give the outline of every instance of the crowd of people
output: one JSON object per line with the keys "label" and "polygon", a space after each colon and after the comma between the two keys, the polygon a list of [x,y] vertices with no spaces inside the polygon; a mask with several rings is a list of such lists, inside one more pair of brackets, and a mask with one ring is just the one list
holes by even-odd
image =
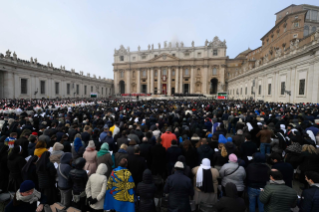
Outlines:
{"label": "crowd of people", "polygon": [[66,207],[74,207],[82,211],[107,211],[129,212],[133,211],[154,212],[158,210],[180,212],[194,211],[241,212],[249,211],[270,212],[285,212],[298,207],[301,212],[319,211],[319,154],[317,143],[319,139],[319,104],[304,103],[298,104],[274,103],[250,101],[192,99],[188,100],[165,100],[127,101],[102,99],[98,101],[84,99],[80,101],[68,100],[6,100],[0,100],[0,185],[1,193],[13,193],[12,199],[7,205],[5,211],[10,212],[44,211],[45,206],[59,202]]}

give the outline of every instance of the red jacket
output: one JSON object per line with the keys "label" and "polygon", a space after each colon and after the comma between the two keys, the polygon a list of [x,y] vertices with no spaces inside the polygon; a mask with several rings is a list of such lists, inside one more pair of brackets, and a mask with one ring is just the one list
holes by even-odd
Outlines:
{"label": "red jacket", "polygon": [[170,132],[165,132],[165,133],[161,135],[162,143],[162,145],[165,149],[166,147],[166,151],[170,146],[171,148],[171,144],[172,140],[177,140],[176,135]]}

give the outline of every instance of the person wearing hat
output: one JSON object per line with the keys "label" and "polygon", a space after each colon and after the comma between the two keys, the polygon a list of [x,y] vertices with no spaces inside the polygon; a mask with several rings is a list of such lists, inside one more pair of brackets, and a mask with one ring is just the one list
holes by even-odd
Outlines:
{"label": "person wearing hat", "polygon": [[168,201],[168,210],[171,211],[177,211],[190,212],[191,210],[189,199],[190,196],[191,198],[194,194],[194,189],[191,182],[191,179],[183,174],[184,166],[183,162],[177,161],[174,166],[175,170],[174,174],[171,175],[167,178],[166,183],[164,187],[164,192],[165,194],[169,194]]}
{"label": "person wearing hat", "polygon": [[84,167],[84,170],[88,170],[88,176],[96,172],[97,166],[97,153],[95,145],[93,140],[90,140],[88,145],[83,155],[83,157],[86,161],[86,163]]}
{"label": "person wearing hat", "polygon": [[[19,189],[15,194],[13,198],[8,204],[5,209],[5,212],[34,212],[34,211],[38,212],[43,211],[44,206],[47,202],[47,200],[46,196],[42,194],[38,191],[35,189],[35,185],[33,181],[29,180],[26,180],[21,184]],[[38,207],[37,205],[38,200],[40,203]]]}

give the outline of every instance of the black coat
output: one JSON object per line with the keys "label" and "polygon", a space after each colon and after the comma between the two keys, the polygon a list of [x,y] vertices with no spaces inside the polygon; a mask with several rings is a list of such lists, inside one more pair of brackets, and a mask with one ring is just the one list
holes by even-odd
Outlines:
{"label": "black coat", "polygon": [[216,208],[218,212],[245,212],[246,207],[245,204],[244,199],[241,198],[237,196],[237,190],[236,185],[232,183],[228,183],[225,188],[225,191],[226,195],[221,198],[215,205]]}
{"label": "black coat", "polygon": [[247,184],[245,184],[249,187],[257,189],[264,188],[267,183],[269,180],[270,169],[269,168],[266,164],[260,163],[255,163],[253,162],[247,167],[246,172],[246,180]]}
{"label": "black coat", "polygon": [[47,169],[45,170],[40,170],[37,172],[39,183],[39,188],[41,189],[52,188],[54,185],[55,187],[56,177],[57,172],[52,162],[48,162],[47,165]]}
{"label": "black coat", "polygon": [[272,167],[273,169],[277,169],[278,170],[282,173],[283,177],[284,182],[285,180],[285,185],[286,185],[292,188],[292,182],[294,173],[294,169],[292,165],[288,163],[282,162],[276,162]]}
{"label": "black coat", "polygon": [[12,189],[17,190],[16,187],[18,187],[19,188],[21,183],[23,182],[22,173],[22,169],[26,163],[25,157],[24,159],[23,156],[19,155],[14,155],[14,157],[10,157],[11,153],[8,157],[7,165],[10,172],[9,177],[9,181],[13,183],[10,183],[9,190]]}
{"label": "black coat", "polygon": [[198,165],[197,162],[196,158],[198,157],[197,154],[197,153],[196,149],[192,148],[189,148],[187,152],[183,147],[182,150],[182,156],[183,154],[186,160],[186,164],[190,166],[191,169],[197,166]]}
{"label": "black coat", "polygon": [[151,148],[151,153],[152,161],[151,170],[153,175],[157,175],[158,174],[162,176],[165,172],[166,158],[166,151],[164,147],[160,144],[157,144]]}
{"label": "black coat", "polygon": [[179,156],[182,155],[182,149],[177,146],[173,146],[173,145],[169,148],[168,148],[166,153],[167,159],[167,167],[169,172],[171,171],[175,164],[178,159]]}
{"label": "black coat", "polygon": [[152,175],[151,171],[147,169],[147,170],[144,171],[143,176],[143,181],[141,182],[137,185],[136,194],[138,196],[140,196],[140,203],[138,208],[140,212],[155,212],[156,210],[154,200],[156,189],[157,189],[154,183],[153,182]]}
{"label": "black coat", "polygon": [[319,172],[319,168],[318,164],[319,162],[319,155],[314,153],[302,152],[300,155],[300,167],[299,165],[300,170],[304,172],[308,171],[312,171]]}
{"label": "black coat", "polygon": [[29,155],[28,148],[29,142],[27,138],[25,137],[21,137],[23,138],[20,138],[15,141],[15,145],[20,145],[22,147],[23,151],[22,155],[24,158],[28,156]]}
{"label": "black coat", "polygon": [[7,190],[9,178],[9,171],[7,163],[8,159],[7,148],[9,147],[2,147],[5,148],[2,152],[0,156],[0,188],[4,193]]}
{"label": "black coat", "polygon": [[319,211],[319,187],[313,185],[310,188],[303,191],[301,197],[301,201],[299,206],[300,210],[300,212],[312,212]]}
{"label": "black coat", "polygon": [[205,145],[201,145],[197,150],[198,154],[198,164],[202,164],[201,163],[204,158],[210,159],[210,161],[213,161],[214,155],[214,150],[210,148],[211,147],[207,144],[203,144]]}
{"label": "black coat", "polygon": [[69,174],[69,178],[72,185],[72,189],[74,194],[79,194],[85,190],[86,184],[88,180],[88,176],[87,173],[83,168],[86,162],[87,161],[83,158],[79,158],[75,160],[74,164],[75,168],[70,171]]}
{"label": "black coat", "polygon": [[35,164],[31,164],[29,168],[27,173],[23,173],[22,176],[23,174],[23,181],[28,180],[32,180],[34,183],[36,187],[37,190],[38,188],[39,183],[38,180],[38,176],[36,170],[36,166]]}
{"label": "black coat", "polygon": [[191,182],[191,179],[184,175],[182,171],[177,171],[172,175],[170,175],[167,179],[164,189],[164,193],[165,193],[169,194],[168,205],[169,211],[184,212],[190,212],[191,210],[189,199],[189,197],[194,195],[194,191],[193,186]]}
{"label": "black coat", "polygon": [[147,142],[144,142],[139,145],[140,149],[140,155],[146,159],[148,168],[150,168],[151,164],[151,149],[152,145],[151,144]]}
{"label": "black coat", "polygon": [[135,185],[142,181],[143,173],[146,167],[145,158],[139,155],[131,154],[128,158],[128,168],[130,171],[132,175]]}

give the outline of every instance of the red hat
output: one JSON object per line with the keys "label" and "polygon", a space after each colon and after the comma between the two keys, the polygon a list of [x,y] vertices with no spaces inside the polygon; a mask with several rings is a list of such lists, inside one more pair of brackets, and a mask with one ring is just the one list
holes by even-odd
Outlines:
{"label": "red hat", "polygon": [[37,136],[38,136],[38,133],[36,132],[32,132],[32,135]]}

